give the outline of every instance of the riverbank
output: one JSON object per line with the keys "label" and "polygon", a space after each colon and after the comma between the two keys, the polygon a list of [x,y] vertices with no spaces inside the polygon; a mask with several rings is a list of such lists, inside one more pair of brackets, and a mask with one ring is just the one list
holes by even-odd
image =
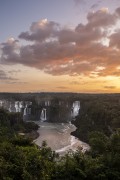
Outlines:
{"label": "riverbank", "polygon": [[38,134],[37,130],[34,130],[28,133],[20,132],[18,132],[19,137],[20,136],[24,136],[23,137],[31,139],[33,141],[39,137],[39,132]]}
{"label": "riverbank", "polygon": [[72,119],[71,124],[75,126],[76,129],[75,130],[71,132],[71,136],[75,137],[77,139],[81,142],[82,146],[81,144],[81,148],[78,149],[81,149],[82,152],[89,151],[90,149],[90,147],[88,143],[89,143],[87,140],[87,138],[84,138],[84,135],[80,137],[78,134],[78,129],[75,123],[75,120],[73,120]]}
{"label": "riverbank", "polygon": [[[81,128],[79,131],[79,126],[77,126],[76,120],[73,121],[72,119],[71,123],[76,127],[75,131],[71,132],[71,136],[72,135],[79,139],[79,140],[84,142],[88,144],[89,143],[88,136],[88,135],[85,130]],[[81,131],[80,132],[80,130],[81,130]]]}
{"label": "riverbank", "polygon": [[26,138],[28,138],[32,140],[33,141],[39,137],[38,129],[40,128],[35,122],[31,121],[27,121],[22,123],[22,128],[19,128],[19,131],[17,131],[17,134]]}
{"label": "riverbank", "polygon": [[29,138],[33,141],[39,137],[39,132],[38,134],[37,130],[34,130],[28,133],[25,133],[25,137]]}

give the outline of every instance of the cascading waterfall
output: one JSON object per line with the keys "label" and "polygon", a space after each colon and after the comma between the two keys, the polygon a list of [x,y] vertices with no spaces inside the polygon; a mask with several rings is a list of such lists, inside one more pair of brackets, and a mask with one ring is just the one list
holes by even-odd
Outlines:
{"label": "cascading waterfall", "polygon": [[80,107],[80,101],[76,101],[72,103],[74,104],[73,105],[71,111],[71,115],[74,119],[79,113]]}
{"label": "cascading waterfall", "polygon": [[24,113],[23,114],[24,116],[27,115],[27,107],[24,108]]}
{"label": "cascading waterfall", "polygon": [[43,108],[40,115],[40,119],[42,122],[47,120],[46,114],[46,110],[47,109]]}

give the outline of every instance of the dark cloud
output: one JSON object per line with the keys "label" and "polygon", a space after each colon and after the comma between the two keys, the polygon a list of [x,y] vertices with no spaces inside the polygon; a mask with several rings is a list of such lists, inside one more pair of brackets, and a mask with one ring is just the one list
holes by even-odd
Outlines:
{"label": "dark cloud", "polygon": [[[31,42],[26,45],[20,46],[19,41],[12,38],[6,42],[1,44],[1,50],[2,54],[0,60],[1,64],[20,64],[31,67],[34,67],[52,75],[65,75],[65,74],[74,76],[78,75],[82,75],[92,77],[105,76],[109,75],[118,76],[120,75],[120,71],[118,67],[120,63],[120,45],[119,40],[120,34],[119,30],[109,35],[109,31],[114,25],[114,29],[116,24],[119,19],[119,8],[115,10],[115,12],[111,14],[106,7],[101,9],[95,12],[89,12],[87,16],[87,20],[88,20],[86,24],[78,24],[74,29],[66,28],[61,27],[58,23],[51,21],[43,20],[36,22],[32,23],[29,31],[23,32],[18,37]],[[106,39],[110,40],[110,45],[106,46],[101,42]]]}

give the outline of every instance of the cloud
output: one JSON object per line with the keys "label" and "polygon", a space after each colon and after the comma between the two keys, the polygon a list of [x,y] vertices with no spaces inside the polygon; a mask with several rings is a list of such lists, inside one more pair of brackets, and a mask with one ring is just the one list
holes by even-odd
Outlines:
{"label": "cloud", "polygon": [[103,8],[95,12],[89,12],[87,16],[88,22],[88,26],[90,26],[92,28],[99,27],[103,28],[115,25],[115,24],[117,21],[118,20],[115,13],[113,14],[109,13],[108,8]]}
{"label": "cloud", "polygon": [[115,86],[104,86],[105,89],[115,89],[117,87]]}
{"label": "cloud", "polygon": [[61,89],[69,89],[67,87],[63,86],[59,86],[56,88]]}
{"label": "cloud", "polygon": [[115,12],[116,12],[117,15],[120,16],[120,7],[118,7]]}
{"label": "cloud", "polygon": [[8,79],[8,78],[3,70],[0,70],[0,80],[4,80]]}
{"label": "cloud", "polygon": [[0,81],[8,80],[6,81],[18,80],[15,78],[13,78],[9,76],[2,70],[0,70]]}
{"label": "cloud", "polygon": [[[58,23],[53,21],[49,21],[46,19],[35,22],[31,24],[29,31],[23,32],[20,33],[19,38],[27,41],[26,45],[20,45],[19,41],[12,38],[5,42],[0,45],[1,51],[0,63],[12,65],[13,64],[20,64],[31,67],[34,67],[43,71],[49,74],[56,75],[69,75],[74,76],[78,75],[87,76],[95,78],[95,77],[112,75],[113,76],[120,76],[120,69],[116,68],[120,65],[120,57],[119,30],[116,31],[115,27],[117,27],[116,25],[119,20],[120,14],[120,8],[117,8],[114,13],[110,13],[107,8],[103,8],[94,12],[89,12],[87,15],[87,24],[78,24],[74,29],[68,28],[64,28]],[[106,39],[111,42],[107,46],[103,43]],[[109,31],[114,27],[115,31],[110,34],[109,35]]]}
{"label": "cloud", "polygon": [[95,9],[98,8],[102,1],[103,0],[100,0],[96,3],[92,4],[91,9]]}
{"label": "cloud", "polygon": [[82,83],[77,81],[73,80],[75,81],[70,82],[70,84],[74,85],[78,85]]}
{"label": "cloud", "polygon": [[110,36],[110,46],[113,47],[120,49],[120,29],[117,30],[117,31]]}
{"label": "cloud", "polygon": [[30,32],[26,31],[28,32],[22,32],[19,36],[19,38],[24,39],[30,41],[43,41],[51,37],[51,38],[54,37],[57,32],[59,28],[59,24],[55,22],[51,21],[50,22],[46,19],[45,19],[41,20],[42,21],[32,23],[31,27],[30,28]]}
{"label": "cloud", "polygon": [[[6,84],[15,84],[19,85],[24,84],[28,84],[28,82],[15,81],[6,81]],[[4,83],[5,83],[5,82],[4,81]]]}
{"label": "cloud", "polygon": [[15,74],[20,73],[22,71],[19,69],[17,70],[11,70],[7,72],[12,75]]}
{"label": "cloud", "polygon": [[94,9],[98,7],[100,5],[96,3],[92,5],[91,8],[92,9]]}
{"label": "cloud", "polygon": [[75,4],[75,5],[84,4],[86,3],[86,0],[74,0]]}

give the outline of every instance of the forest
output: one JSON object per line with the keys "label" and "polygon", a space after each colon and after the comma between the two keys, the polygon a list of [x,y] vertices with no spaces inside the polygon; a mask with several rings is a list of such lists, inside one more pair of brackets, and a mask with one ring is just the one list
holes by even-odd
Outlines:
{"label": "forest", "polygon": [[[80,148],[75,152],[69,151],[66,155],[61,157],[50,148],[47,145],[45,141],[43,143],[41,147],[39,147],[33,143],[33,139],[25,134],[38,130],[38,126],[31,122],[28,123],[23,121],[20,113],[11,113],[3,109],[0,109],[0,179],[3,180],[119,180],[120,178],[120,94],[100,95],[88,95],[78,94],[73,96],[71,94],[71,99],[67,98],[71,101],[76,99],[81,101],[81,108],[79,114],[73,122],[77,128],[72,134],[82,140],[89,143],[91,148],[88,152],[82,153]],[[21,136],[20,132],[25,133]]]}
{"label": "forest", "polygon": [[93,131],[98,131],[102,132],[108,136],[109,136],[119,128],[120,128],[120,96],[118,95],[96,95],[91,97],[84,97],[81,102],[81,106],[79,115],[77,116],[75,121],[72,121],[72,122],[77,128],[77,130],[75,132],[71,133],[84,141],[88,142],[89,137],[89,133]]}

